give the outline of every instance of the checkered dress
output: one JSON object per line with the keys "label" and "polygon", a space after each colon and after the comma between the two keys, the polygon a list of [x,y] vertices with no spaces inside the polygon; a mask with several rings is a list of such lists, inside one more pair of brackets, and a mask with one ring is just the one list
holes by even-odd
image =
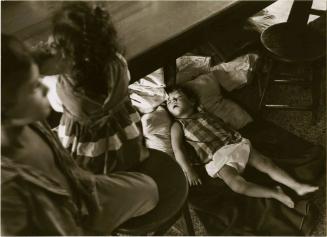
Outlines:
{"label": "checkered dress", "polygon": [[207,163],[211,160],[214,153],[222,147],[229,144],[234,144],[240,142],[242,139],[241,134],[231,128],[226,124],[219,118],[209,113],[205,112],[200,112],[195,114],[188,118],[179,118],[178,120],[182,125],[184,131],[184,135],[188,143],[193,146],[199,157],[202,163]]}
{"label": "checkered dress", "polygon": [[95,95],[93,96],[88,95],[82,90],[76,87],[76,83],[69,76],[64,74],[59,76],[58,82],[56,88],[58,96],[63,105],[64,112],[57,128],[59,138],[62,144],[72,155],[80,166],[97,174],[108,174],[115,171],[127,170],[136,165],[147,156],[147,151],[142,143],[142,135],[139,130],[140,116],[132,105],[128,93],[128,86],[130,78],[126,60],[120,55],[117,55],[117,60],[111,63],[108,72],[108,92],[106,96]]}

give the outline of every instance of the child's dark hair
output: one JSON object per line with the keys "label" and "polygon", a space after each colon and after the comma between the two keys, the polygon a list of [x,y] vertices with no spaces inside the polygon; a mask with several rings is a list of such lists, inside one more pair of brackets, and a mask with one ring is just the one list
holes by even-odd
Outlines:
{"label": "child's dark hair", "polygon": [[64,4],[60,10],[55,15],[53,19],[53,35],[58,50],[69,60],[72,65],[72,69],[68,73],[75,81],[78,87],[82,87],[86,91],[103,94],[107,93],[107,82],[109,74],[109,64],[117,59],[116,54],[119,50],[116,31],[111,21],[109,13],[98,6],[92,7],[89,3],[83,2],[70,2]]}
{"label": "child's dark hair", "polygon": [[34,63],[34,59],[32,57],[28,48],[16,38],[12,36],[4,34],[1,34],[1,59],[2,57],[1,66],[1,101],[2,111],[12,105],[14,98],[16,98],[16,93],[18,92],[18,88],[22,85],[29,76],[31,69],[32,64]]}
{"label": "child's dark hair", "polygon": [[190,89],[184,86],[174,86],[176,87],[172,87],[168,89],[167,88],[167,93],[170,93],[174,91],[179,91],[183,93],[188,99],[194,103],[196,107],[200,104],[198,96]]}

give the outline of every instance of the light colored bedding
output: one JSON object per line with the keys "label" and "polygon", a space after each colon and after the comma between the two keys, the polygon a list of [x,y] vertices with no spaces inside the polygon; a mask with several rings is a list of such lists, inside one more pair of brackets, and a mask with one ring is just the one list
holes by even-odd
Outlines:
{"label": "light colored bedding", "polygon": [[[189,88],[199,99],[204,108],[222,119],[229,124],[235,129],[240,129],[253,120],[251,116],[236,103],[223,97],[220,90],[223,85],[226,90],[232,90],[244,86],[247,82],[256,57],[252,55],[245,55],[231,62],[220,65],[214,67],[210,67],[210,61],[208,57],[189,56],[185,56],[177,60],[177,84]],[[171,117],[164,107],[164,103],[167,95],[165,89],[162,70],[160,69],[150,75],[129,86],[132,102],[142,115],[142,123],[145,142],[147,147],[160,150],[170,155],[173,155],[170,137],[170,128],[173,121]]]}
{"label": "light colored bedding", "polygon": [[171,144],[170,134],[170,130],[172,122],[172,119],[166,110],[163,106],[159,106],[156,110],[151,113],[144,114],[141,119],[143,131],[145,142],[146,147],[159,150],[164,152],[173,157],[173,152]]}

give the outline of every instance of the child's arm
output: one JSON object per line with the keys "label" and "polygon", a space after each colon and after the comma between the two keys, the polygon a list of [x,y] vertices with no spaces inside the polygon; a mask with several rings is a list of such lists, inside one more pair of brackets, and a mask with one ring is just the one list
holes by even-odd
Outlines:
{"label": "child's arm", "polygon": [[186,155],[187,153],[185,149],[183,131],[181,125],[177,122],[176,122],[172,125],[171,132],[171,139],[173,151],[177,161],[183,170],[186,175],[190,185],[192,186],[195,185],[201,185],[202,183],[201,179],[193,168],[188,161]]}

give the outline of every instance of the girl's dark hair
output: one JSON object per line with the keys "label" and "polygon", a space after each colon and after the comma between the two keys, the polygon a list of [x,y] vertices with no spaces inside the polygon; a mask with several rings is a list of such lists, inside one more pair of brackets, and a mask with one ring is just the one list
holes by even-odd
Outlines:
{"label": "girl's dark hair", "polygon": [[107,91],[107,82],[110,68],[109,67],[110,63],[117,60],[116,53],[120,51],[117,39],[117,34],[110,17],[109,13],[98,6],[94,7],[85,2],[66,2],[58,12],[53,16],[53,36],[58,49],[64,57],[68,59],[72,66],[71,71],[68,73],[76,83],[77,87],[81,87],[87,92],[105,94]]}
{"label": "girl's dark hair", "polygon": [[198,106],[200,102],[199,103],[199,99],[197,95],[190,89],[184,86],[175,86],[177,87],[169,88],[167,91],[167,93],[170,93],[174,91],[179,91],[183,93],[187,98],[195,104],[195,106]]}
{"label": "girl's dark hair", "polygon": [[12,101],[16,96],[18,89],[25,81],[27,79],[31,69],[31,66],[34,62],[30,52],[26,46],[16,38],[12,36],[4,34],[1,34],[1,79],[1,101],[2,109],[7,108],[13,101]]}

